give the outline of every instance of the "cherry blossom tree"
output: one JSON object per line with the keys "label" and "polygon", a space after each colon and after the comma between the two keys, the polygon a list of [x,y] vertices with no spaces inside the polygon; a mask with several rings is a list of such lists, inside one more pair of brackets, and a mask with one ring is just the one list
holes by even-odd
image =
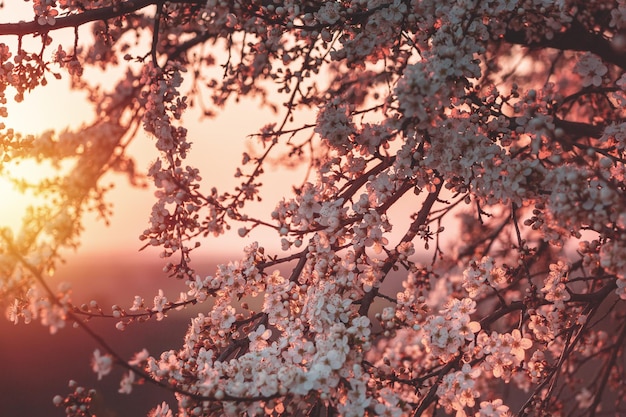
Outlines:
{"label": "cherry blossom tree", "polygon": [[[50,77],[68,79],[72,87],[87,92],[97,118],[79,129],[34,136],[22,135],[4,124],[0,133],[3,162],[30,159],[70,164],[72,168],[39,184],[21,184],[42,196],[47,203],[27,211],[20,233],[0,232],[0,297],[10,320],[17,324],[40,321],[54,332],[71,324],[94,336],[93,370],[104,379],[114,366],[126,369],[119,392],[131,394],[136,383],[153,383],[175,393],[178,405],[156,402],[150,416],[330,415],[353,416],[572,416],[625,415],[626,286],[626,119],[626,0],[462,0],[451,2],[431,0],[234,0],[28,0],[33,12],[19,20],[3,13],[0,36],[0,114],[7,116],[7,103],[45,86]],[[167,272],[181,284],[181,295],[174,298],[155,287],[153,301],[139,297],[111,307],[72,299],[68,287],[51,288],[48,274],[61,260],[63,249],[79,246],[83,214],[92,211],[109,217],[103,174],[118,171],[134,182],[150,181],[158,190],[140,245],[159,248]],[[180,118],[189,107],[199,107],[209,120],[224,106],[239,97],[255,97],[277,117],[255,134],[258,153],[245,153],[241,166],[232,168],[241,185],[229,191],[201,178],[203,167],[186,164],[192,140]],[[192,319],[179,349],[151,353],[138,346],[136,356],[127,359],[91,330],[87,320],[109,320],[121,331],[131,332],[145,320],[159,320],[197,303],[206,307]],[[283,249],[272,253],[260,242],[243,248],[242,255],[204,277],[193,268],[196,248],[233,228],[243,237],[259,229],[273,230]],[[268,163],[309,165],[307,181],[289,188],[270,214],[248,209],[264,194],[263,173]],[[90,416],[91,391],[73,384],[71,393],[53,398],[68,416]],[[161,155],[145,173],[137,170],[127,144],[146,139],[146,131]],[[116,83],[104,85],[84,75],[91,67],[121,75]],[[64,46],[54,36],[62,29],[74,29],[74,42]],[[297,115],[310,109],[318,112],[312,123],[299,123]]]}

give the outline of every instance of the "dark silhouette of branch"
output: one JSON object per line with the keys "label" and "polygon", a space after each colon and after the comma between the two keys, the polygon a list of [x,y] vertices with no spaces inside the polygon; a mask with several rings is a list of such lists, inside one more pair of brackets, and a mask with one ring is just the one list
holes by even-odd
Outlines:
{"label": "dark silhouette of branch", "polygon": [[611,43],[611,41],[599,33],[591,32],[579,22],[574,20],[568,29],[563,32],[558,33],[554,33],[552,38],[545,37],[538,41],[528,41],[525,30],[516,30],[508,29],[503,37],[505,41],[511,43],[526,46],[533,49],[542,48],[553,48],[561,50],[582,51],[588,51],[594,53],[604,60],[614,64],[622,69],[626,69],[626,52],[616,49]]}
{"label": "dark silhouette of branch", "polygon": [[[119,2],[115,5],[93,9],[86,10],[82,12],[59,17],[56,18],[54,25],[41,25],[35,20],[27,22],[9,23],[0,24],[0,36],[10,35],[23,36],[33,34],[42,34],[61,29],[71,27],[78,27],[91,22],[107,20],[130,14],[147,7],[164,3],[164,0],[130,0]],[[168,3],[202,4],[202,2],[198,0],[175,0]]]}

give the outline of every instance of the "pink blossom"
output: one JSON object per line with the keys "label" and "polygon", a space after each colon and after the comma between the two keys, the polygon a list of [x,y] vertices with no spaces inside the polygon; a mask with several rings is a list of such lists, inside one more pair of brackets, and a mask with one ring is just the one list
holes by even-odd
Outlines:
{"label": "pink blossom", "polygon": [[99,349],[96,349],[93,354],[92,363],[92,369],[98,376],[98,380],[101,380],[103,376],[107,375],[111,372],[113,363],[113,359],[109,354],[101,355]]}

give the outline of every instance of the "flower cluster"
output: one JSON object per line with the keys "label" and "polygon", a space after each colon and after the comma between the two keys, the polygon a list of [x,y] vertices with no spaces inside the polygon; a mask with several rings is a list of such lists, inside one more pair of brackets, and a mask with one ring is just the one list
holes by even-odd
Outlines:
{"label": "flower cluster", "polygon": [[54,405],[58,407],[64,407],[64,410],[67,417],[88,417],[93,415],[91,409],[91,404],[93,401],[96,394],[96,391],[92,389],[88,390],[84,387],[78,385],[77,381],[71,380],[69,382],[69,388],[73,390],[73,392],[64,397],[60,395],[55,395],[53,399]]}
{"label": "flower cluster", "polygon": [[56,8],[56,0],[33,0],[33,8],[34,12],[37,17],[37,21],[39,25],[44,26],[48,25],[52,26],[55,25],[56,20],[55,17],[58,16],[59,12]]}
{"label": "flower cluster", "polygon": [[440,396],[442,404],[447,411],[456,410],[456,417],[461,417],[466,415],[464,410],[467,406],[471,408],[475,406],[475,398],[478,398],[480,394],[475,388],[477,378],[480,374],[480,369],[475,369],[466,363],[461,370],[454,373],[449,373],[444,377],[442,382],[437,389],[437,394]]}
{"label": "flower cluster", "polygon": [[327,141],[330,147],[342,153],[347,152],[352,146],[351,137],[355,132],[356,128],[348,117],[350,112],[348,108],[344,106],[339,106],[330,104],[322,109],[319,113],[317,118],[315,130],[321,137]]}
{"label": "flower cluster", "polygon": [[[564,235],[572,234],[576,235],[578,230],[585,226],[601,233],[606,231],[608,225],[617,222],[620,212],[618,208],[622,206],[622,197],[611,182],[608,172],[596,176],[593,172],[570,165],[562,165],[552,170],[546,177],[546,184],[550,184],[551,190],[550,197],[548,201],[548,208],[552,216],[549,227],[557,230],[560,229]],[[574,210],[574,207],[581,207],[583,210]]]}
{"label": "flower cluster", "polygon": [[490,289],[496,289],[506,286],[506,271],[501,267],[496,267],[493,262],[493,259],[489,257],[483,257],[479,262],[471,261],[469,266],[463,273],[463,287],[468,293],[470,297],[475,299],[481,294]]}
{"label": "flower cluster", "polygon": [[35,320],[40,319],[42,325],[47,326],[51,334],[54,334],[66,326],[66,321],[71,303],[70,295],[71,291],[70,285],[66,283],[59,284],[59,290],[54,300],[50,298],[40,289],[36,288],[32,288],[28,291],[24,300],[15,299],[7,309],[7,318],[16,325],[21,321],[27,324]]}
{"label": "flower cluster", "polygon": [[471,320],[470,316],[475,310],[475,302],[468,298],[461,300],[454,299],[447,308],[441,311],[441,315],[437,315],[429,316],[422,328],[429,337],[426,344],[434,356],[438,357],[441,361],[446,362],[451,360],[466,348],[467,343],[474,340],[475,334],[479,332],[481,328],[480,323]]}
{"label": "flower cluster", "polygon": [[597,56],[587,52],[578,60],[574,69],[582,78],[582,83],[583,87],[598,87],[602,85],[603,81],[602,77],[608,72],[608,68],[603,63]]}
{"label": "flower cluster", "polygon": [[567,281],[567,274],[569,267],[564,262],[560,261],[559,263],[550,265],[550,272],[546,277],[544,281],[544,286],[541,290],[545,295],[545,299],[553,303],[556,308],[564,308],[565,304],[564,303],[570,299],[570,295],[565,284]]}
{"label": "flower cluster", "polygon": [[490,336],[483,332],[477,337],[477,345],[485,356],[485,360],[483,369],[492,373],[494,377],[501,378],[508,382],[515,368],[519,366],[525,359],[525,353],[532,345],[531,339],[524,337],[518,329],[514,329],[511,333],[500,334],[493,331]]}

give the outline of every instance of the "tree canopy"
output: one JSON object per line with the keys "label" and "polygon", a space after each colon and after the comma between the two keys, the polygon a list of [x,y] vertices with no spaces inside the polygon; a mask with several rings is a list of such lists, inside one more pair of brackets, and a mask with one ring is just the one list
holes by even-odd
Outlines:
{"label": "tree canopy", "polygon": [[[33,12],[17,18],[4,12],[0,18],[0,115],[4,117],[33,89],[45,89],[49,78],[62,78],[87,95],[97,117],[77,129],[26,136],[3,124],[0,131],[0,175],[11,178],[10,162],[32,160],[71,167],[39,183],[19,182],[19,188],[38,194],[45,202],[26,211],[20,231],[0,230],[0,300],[14,323],[40,321],[62,337],[67,323],[80,327],[94,338],[93,371],[103,378],[116,366],[126,368],[119,392],[130,394],[137,383],[149,381],[177,394],[178,405],[156,402],[150,416],[286,415],[353,416],[588,416],[625,413],[626,266],[625,123],[626,83],[626,1],[540,0],[343,0],[339,1],[249,0],[29,0]],[[69,287],[51,288],[48,277],[67,249],[79,247],[85,212],[110,216],[103,174],[120,171],[135,185],[148,180],[158,190],[138,246],[159,248],[166,273],[180,282],[181,296],[174,298],[155,287],[153,300],[136,299],[110,307],[72,299]],[[194,141],[180,118],[190,106],[201,109],[209,125],[220,109],[243,97],[254,97],[277,115],[255,134],[258,152],[244,154],[241,165],[231,170],[241,184],[229,191],[202,177],[203,167],[186,163]],[[134,358],[125,358],[90,329],[88,320],[109,320],[123,332],[197,303],[207,307],[193,318],[179,349],[154,353],[138,348]],[[242,248],[243,255],[204,277],[194,267],[195,249],[216,239],[232,228],[244,237],[256,229],[271,229],[283,249],[271,254],[262,241]],[[285,188],[284,198],[267,214],[249,208],[264,195],[264,169],[271,163],[308,166],[307,181]],[[70,416],[90,416],[91,391],[75,386],[74,392],[53,399]],[[146,173],[138,169],[127,145],[136,140],[151,140],[160,155]],[[66,45],[55,39],[59,30],[73,30],[73,41]],[[298,113],[313,110],[318,116],[310,123],[299,122]],[[88,76],[94,67],[112,76],[107,82]],[[401,220],[389,213],[404,203]]]}

